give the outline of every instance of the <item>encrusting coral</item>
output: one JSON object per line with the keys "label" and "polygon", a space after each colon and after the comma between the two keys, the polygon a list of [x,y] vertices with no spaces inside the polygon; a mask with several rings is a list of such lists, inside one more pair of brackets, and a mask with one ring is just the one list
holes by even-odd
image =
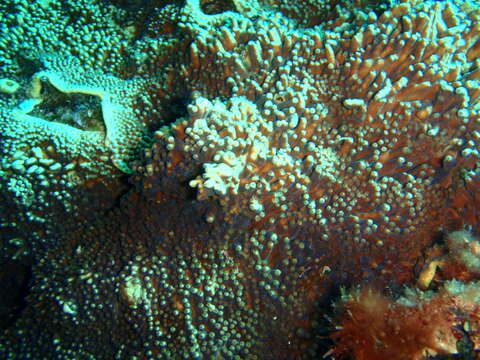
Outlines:
{"label": "encrusting coral", "polygon": [[[445,330],[460,320],[449,310],[452,300],[458,309],[474,315],[478,299],[451,290],[454,285],[436,285],[441,279],[443,259],[462,259],[462,249],[476,249],[474,241],[438,243],[443,236],[464,229],[480,234],[480,165],[479,161],[480,123],[480,7],[470,0],[378,2],[362,1],[147,1],[43,1],[8,0],[0,3],[0,57],[3,62],[0,77],[19,84],[16,91],[0,92],[0,278],[12,283],[11,300],[0,298],[0,314],[10,314],[0,325],[0,357],[43,359],[315,359],[325,353],[322,319],[338,287],[374,282],[377,287],[438,286],[437,296],[419,291],[412,296],[422,309],[383,297],[380,293],[352,293],[354,311],[367,318],[375,316],[368,304],[375,303],[387,312],[398,311],[399,334],[408,334],[410,319],[426,318],[422,346],[408,345],[411,356],[421,358],[426,352],[453,353],[457,343]],[[351,342],[359,330],[345,325],[336,346],[362,359],[362,346]],[[376,346],[367,330],[363,333],[366,350]],[[13,269],[20,274],[16,283],[5,274]],[[464,264],[470,273],[476,261]]]}

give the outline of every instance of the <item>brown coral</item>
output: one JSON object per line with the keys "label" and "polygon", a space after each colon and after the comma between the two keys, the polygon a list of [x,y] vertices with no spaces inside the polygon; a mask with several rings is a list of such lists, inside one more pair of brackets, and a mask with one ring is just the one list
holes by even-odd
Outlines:
{"label": "brown coral", "polygon": [[[457,354],[457,343],[462,336],[464,326],[472,341],[478,338],[477,328],[479,323],[478,311],[480,311],[478,282],[467,285],[454,281],[447,283],[438,293],[434,294],[407,289],[405,296],[395,301],[377,291],[365,288],[344,296],[340,304],[342,314],[338,320],[337,325],[338,330],[331,335],[337,345],[329,354],[351,354],[355,360],[378,360],[387,358],[394,360],[415,360],[426,359],[433,355]],[[478,351],[478,342],[475,347]]]}

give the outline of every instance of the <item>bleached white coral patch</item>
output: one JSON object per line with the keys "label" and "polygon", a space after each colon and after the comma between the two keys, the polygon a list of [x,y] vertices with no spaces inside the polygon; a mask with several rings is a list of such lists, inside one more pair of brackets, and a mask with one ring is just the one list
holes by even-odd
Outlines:
{"label": "bleached white coral patch", "polygon": [[[232,162],[232,164],[220,163],[221,164],[208,163],[204,164],[204,168],[205,172],[203,176],[204,181],[203,186],[221,195],[225,195],[230,188],[234,194],[238,189],[239,177],[245,166],[245,155],[243,158],[239,158]],[[195,187],[195,181],[191,184]]]}
{"label": "bleached white coral patch", "polygon": [[[280,183],[297,188],[302,186],[298,183],[310,184],[310,176],[323,177],[336,182],[338,178],[338,168],[340,160],[335,149],[310,142],[305,138],[299,141],[299,134],[306,133],[303,129],[309,125],[304,118],[297,119],[295,127],[290,126],[290,121],[267,121],[256,104],[243,97],[232,97],[226,103],[218,99],[211,101],[198,95],[189,107],[191,123],[185,131],[191,143],[188,147],[187,151],[195,151],[194,157],[204,152],[213,152],[209,161],[203,164],[203,173],[188,184],[198,190],[197,197],[201,200],[213,195],[221,196],[236,195],[245,191],[258,194],[263,192],[268,193]],[[264,213],[262,202],[254,203],[248,207],[260,217]]]}

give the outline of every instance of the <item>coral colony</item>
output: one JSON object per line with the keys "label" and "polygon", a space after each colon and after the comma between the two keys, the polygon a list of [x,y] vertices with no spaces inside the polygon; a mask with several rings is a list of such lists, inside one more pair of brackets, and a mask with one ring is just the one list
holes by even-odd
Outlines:
{"label": "coral colony", "polygon": [[473,0],[122,0],[4,0],[0,2],[0,322],[0,359],[95,360],[189,359],[340,359],[363,360],[479,359],[480,344],[480,4]]}

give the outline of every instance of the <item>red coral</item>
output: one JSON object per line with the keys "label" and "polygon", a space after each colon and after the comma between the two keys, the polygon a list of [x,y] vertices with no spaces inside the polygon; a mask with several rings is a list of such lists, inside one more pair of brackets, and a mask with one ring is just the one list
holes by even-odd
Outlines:
{"label": "red coral", "polygon": [[365,289],[348,297],[343,303],[343,313],[340,317],[338,329],[340,329],[331,335],[337,344],[333,351],[337,354],[344,354],[351,353],[356,360],[371,360],[390,359],[394,360],[409,359],[426,359],[428,354],[451,354],[456,353],[456,336],[454,327],[458,322],[457,310],[467,310],[467,303],[457,297],[443,292],[438,296],[428,299],[416,298],[417,302],[408,303],[412,300],[396,302],[377,291]]}

